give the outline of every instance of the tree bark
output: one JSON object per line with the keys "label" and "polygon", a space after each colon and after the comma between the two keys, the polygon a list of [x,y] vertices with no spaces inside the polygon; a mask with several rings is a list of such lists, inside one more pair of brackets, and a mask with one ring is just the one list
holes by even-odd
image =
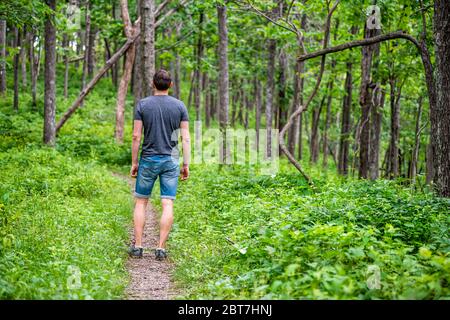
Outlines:
{"label": "tree bark", "polygon": [[220,158],[222,163],[227,163],[227,158],[226,133],[226,129],[228,125],[228,106],[229,102],[228,75],[228,56],[227,52],[228,46],[227,14],[226,5],[217,5],[218,22],[219,42],[218,50],[219,62],[218,92],[219,94],[219,121],[223,139],[222,142],[222,148]]}
{"label": "tree bark", "polygon": [[257,77],[255,75],[254,82],[254,87],[256,103],[255,106],[255,120],[256,140],[257,150],[259,153],[259,143],[260,135],[259,137],[261,120],[262,100],[262,95],[261,84]]}
{"label": "tree bark", "polygon": [[[128,49],[126,56],[124,69],[118,90],[116,109],[116,113],[115,136],[116,140],[119,144],[123,144],[124,132],[124,119],[126,98],[128,89],[129,83],[131,79],[135,56],[135,46],[133,42]],[[128,0],[121,0],[120,2],[123,22],[124,22],[124,32],[127,37],[128,41],[132,41],[132,40],[137,33],[137,29],[140,28],[139,22],[134,26],[131,25],[128,8]]]}
{"label": "tree bark", "polygon": [[25,88],[27,87],[27,75],[26,56],[27,34],[27,33],[25,27],[22,31],[22,40],[20,46],[20,53],[21,73],[22,87]]}
{"label": "tree bark", "polygon": [[[19,73],[20,52],[17,52],[14,57],[13,71],[14,75],[14,94],[13,107],[16,112],[18,111],[19,97]],[[20,47],[21,43],[21,34],[18,28],[16,26],[15,29],[15,47],[16,49]]]}
{"label": "tree bark", "polygon": [[265,108],[266,122],[266,155],[269,159],[271,156],[271,149],[272,141],[271,143],[272,129],[272,122],[273,102],[274,80],[275,66],[276,44],[276,40],[270,38],[267,43],[268,45],[268,59],[267,72],[266,95],[266,104]]}
{"label": "tree bark", "polygon": [[420,144],[420,136],[421,132],[420,125],[421,127],[422,107],[423,103],[422,101],[422,97],[420,96],[418,100],[417,114],[416,117],[415,129],[414,144],[411,155],[411,163],[409,173],[409,177],[411,180],[411,184],[415,185],[417,170],[417,166],[419,154]]}
{"label": "tree bark", "polygon": [[152,95],[153,80],[153,76],[155,72],[155,0],[141,0],[141,47],[142,61],[141,59],[142,67],[142,96],[144,97]]}
{"label": "tree bark", "polygon": [[[361,108],[360,138],[359,145],[359,161],[358,174],[359,178],[369,178],[370,132],[370,114],[372,106],[371,77],[373,53],[375,49],[374,44],[362,47],[361,75],[360,98],[359,100]],[[376,30],[372,30],[365,27],[365,39],[367,39],[375,36]]]}
{"label": "tree bark", "polygon": [[430,105],[431,136],[434,172],[434,182],[439,195],[446,197],[450,197],[450,109],[450,27],[449,19],[450,13],[450,2],[447,0],[435,0],[434,5],[434,33],[436,41],[435,51],[436,61],[436,92],[437,96],[435,108]]}
{"label": "tree bark", "polygon": [[382,89],[378,83],[377,83],[375,88],[373,92],[373,102],[371,112],[370,144],[369,167],[370,180],[375,180],[379,178],[379,165],[380,143],[381,136],[382,114],[382,110],[384,105],[385,97],[385,93]]}
{"label": "tree bark", "polygon": [[344,95],[342,113],[342,120],[340,140],[339,145],[338,172],[342,175],[346,176],[348,173],[348,164],[349,142],[351,131],[351,116],[352,94],[353,85],[352,84],[352,63],[348,61],[346,65],[347,67],[346,76],[344,88]]}
{"label": "tree bark", "polygon": [[204,47],[203,46],[203,26],[204,14],[202,10],[199,15],[199,20],[197,25],[198,27],[198,38],[196,46],[196,65],[194,73],[195,80],[194,85],[194,102],[196,114],[196,120],[201,122],[201,92],[200,94],[201,88],[201,64],[203,56]]}
{"label": "tree bark", "polygon": [[6,91],[6,66],[5,62],[6,56],[6,21],[4,20],[0,20],[0,95],[5,95]]}
{"label": "tree bark", "polygon": [[98,28],[95,26],[90,25],[92,26],[89,29],[88,38],[89,36],[87,51],[87,65],[88,77],[91,78],[93,77],[95,67],[96,59],[96,37],[98,32]]}
{"label": "tree bark", "polygon": [[391,178],[395,178],[399,176],[399,138],[400,116],[400,103],[401,87],[396,88],[396,83],[397,81],[392,77],[389,82],[390,86],[390,96],[391,118],[391,126],[390,139],[388,159],[388,164],[387,177]]}
{"label": "tree bark", "polygon": [[68,95],[68,87],[69,67],[69,63],[68,52],[69,42],[68,35],[66,32],[63,36],[63,40],[64,58],[63,56],[65,69],[64,74],[64,98],[67,99]]}
{"label": "tree bark", "polygon": [[287,56],[284,49],[282,47],[279,54],[279,65],[278,88],[278,107],[277,109],[278,113],[276,125],[276,129],[280,130],[284,126],[286,122],[288,103],[286,96],[286,86],[287,62]]}
{"label": "tree bark", "polygon": [[[52,16],[49,16],[45,22],[45,81],[44,104],[44,126],[43,139],[44,143],[50,146],[54,146],[56,138],[55,120],[56,102],[56,88],[55,84],[56,80],[56,26],[52,20]],[[56,0],[45,0],[51,10],[56,10]]]}
{"label": "tree bark", "polygon": [[209,129],[211,120],[210,115],[211,115],[210,110],[210,102],[209,98],[210,92],[209,77],[207,72],[204,72],[202,77],[203,81],[202,87],[203,89],[203,95],[204,93],[203,99],[205,118],[205,124],[208,129]]}
{"label": "tree bark", "polygon": [[82,76],[82,89],[84,89],[86,85],[88,70],[89,51],[88,49],[90,45],[89,43],[90,37],[89,38],[91,26],[90,5],[89,0],[86,2],[86,6],[85,11],[86,9],[85,19],[86,29],[84,35],[84,44],[85,42],[84,55],[83,65]]}
{"label": "tree bark", "polygon": [[332,97],[332,93],[334,85],[334,71],[336,63],[336,60],[332,60],[331,65],[330,77],[327,88],[328,92],[327,97],[327,104],[325,121],[323,139],[322,144],[323,160],[322,164],[324,168],[328,166],[328,155],[329,151],[328,140],[328,133],[331,121],[331,113]]}

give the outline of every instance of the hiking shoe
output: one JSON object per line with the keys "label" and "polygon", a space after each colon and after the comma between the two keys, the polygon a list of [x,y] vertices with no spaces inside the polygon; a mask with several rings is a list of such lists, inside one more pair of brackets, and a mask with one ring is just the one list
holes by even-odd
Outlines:
{"label": "hiking shoe", "polygon": [[143,256],[143,248],[138,248],[133,245],[129,247],[128,254],[133,258],[142,258]]}
{"label": "hiking shoe", "polygon": [[162,261],[163,260],[167,258],[167,254],[165,249],[161,248],[157,248],[155,251],[155,256],[156,260]]}

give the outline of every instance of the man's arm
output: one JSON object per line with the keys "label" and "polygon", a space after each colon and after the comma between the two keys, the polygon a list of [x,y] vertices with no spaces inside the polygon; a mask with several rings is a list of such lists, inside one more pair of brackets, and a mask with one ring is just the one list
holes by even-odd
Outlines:
{"label": "man's arm", "polygon": [[138,168],[138,155],[141,141],[142,133],[142,128],[143,124],[141,120],[134,120],[134,125],[132,141],[132,164],[131,171],[130,173],[132,177],[136,177],[137,176]]}
{"label": "man's arm", "polygon": [[183,167],[181,171],[181,178],[182,180],[186,180],[189,176],[189,171],[190,155],[191,151],[190,146],[190,141],[189,122],[187,121],[181,121],[180,125],[183,153]]}

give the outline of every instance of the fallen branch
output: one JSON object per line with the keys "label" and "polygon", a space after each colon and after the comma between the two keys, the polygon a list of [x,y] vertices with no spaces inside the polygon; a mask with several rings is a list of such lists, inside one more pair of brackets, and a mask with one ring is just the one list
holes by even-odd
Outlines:
{"label": "fallen branch", "polygon": [[128,39],[125,43],[105,64],[81,92],[71,106],[63,115],[56,125],[56,132],[58,133],[61,128],[75,111],[79,108],[81,104],[85,97],[89,94],[92,89],[108,70],[117,62],[120,57],[124,55],[129,48],[139,37],[140,31],[138,27],[133,38]]}

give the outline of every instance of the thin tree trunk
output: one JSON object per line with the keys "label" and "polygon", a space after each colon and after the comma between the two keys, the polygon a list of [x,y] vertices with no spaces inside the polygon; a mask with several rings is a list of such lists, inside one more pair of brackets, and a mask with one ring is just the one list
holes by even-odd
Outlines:
{"label": "thin tree trunk", "polygon": [[278,113],[276,125],[276,129],[280,130],[285,125],[286,121],[288,108],[286,94],[286,84],[287,62],[287,57],[284,49],[280,49],[279,58],[279,66],[278,89]]}
{"label": "thin tree trunk", "polygon": [[63,36],[64,59],[65,70],[64,75],[64,98],[67,99],[68,95],[68,85],[69,69],[69,65],[68,50],[69,42],[68,35],[66,32]]}
{"label": "thin tree trunk", "polygon": [[395,79],[391,78],[389,82],[390,84],[390,95],[391,117],[391,132],[389,150],[389,155],[388,159],[389,163],[389,170],[386,175],[390,178],[395,178],[399,176],[399,137],[400,115],[400,105],[399,103],[401,91],[401,86],[397,89],[398,91],[396,95],[396,83]]}
{"label": "thin tree trunk", "polygon": [[210,126],[210,107],[209,103],[210,103],[209,99],[210,89],[208,73],[204,71],[203,75],[202,80],[203,78],[203,83],[202,85],[204,97],[203,98],[204,103],[205,123],[206,127],[209,128]]}
{"label": "thin tree trunk", "polygon": [[227,55],[228,46],[227,11],[226,5],[219,4],[217,7],[218,21],[219,43],[218,51],[219,61],[218,93],[219,95],[219,121],[223,139],[222,142],[222,148],[220,158],[222,163],[227,163],[228,153],[226,143],[226,129],[228,125],[228,113],[229,93],[228,84],[229,86],[228,75],[228,53]]}
{"label": "thin tree trunk", "polygon": [[6,56],[6,21],[4,20],[0,20],[0,95],[5,95],[6,91],[6,66],[5,62]]}
{"label": "thin tree trunk", "polygon": [[269,159],[271,156],[271,147],[272,143],[271,139],[272,133],[272,122],[273,102],[274,80],[275,66],[276,44],[276,39],[268,39],[268,61],[267,72],[266,95],[266,104],[265,108],[266,120],[266,155]]}
{"label": "thin tree trunk", "polygon": [[200,91],[202,90],[201,85],[201,64],[204,50],[203,45],[203,30],[202,32],[204,16],[203,10],[199,15],[199,20],[197,25],[198,27],[198,38],[196,48],[196,64],[194,74],[195,79],[194,90],[194,102],[196,114],[196,120],[199,121],[201,120],[201,95]]}
{"label": "thin tree trunk", "polygon": [[141,49],[142,59],[142,94],[144,97],[152,95],[153,76],[155,72],[155,0],[141,0],[141,43],[142,51]]}
{"label": "thin tree trunk", "polygon": [[27,75],[26,56],[26,47],[25,47],[28,42],[27,39],[27,33],[25,27],[22,31],[22,40],[20,46],[20,57],[21,69],[21,73],[22,87],[25,88],[27,87]]}
{"label": "thin tree trunk", "polygon": [[254,80],[255,100],[256,98],[255,111],[255,120],[256,140],[257,150],[259,153],[259,143],[260,135],[259,137],[261,120],[262,100],[262,95],[261,84],[257,77],[255,76]]}
{"label": "thin tree trunk", "polygon": [[99,29],[95,26],[90,25],[92,26],[89,28],[89,32],[88,34],[89,38],[87,50],[87,66],[88,76],[90,80],[93,76],[95,67],[96,59],[96,38],[98,30]]}
{"label": "thin tree trunk", "polygon": [[[13,107],[16,112],[18,111],[19,97],[19,93],[18,95],[19,89],[19,64],[20,52],[17,52],[14,57],[13,74],[14,72],[14,94]],[[21,34],[18,28],[16,26],[15,29],[15,43],[16,50],[21,44]]]}
{"label": "thin tree trunk", "polygon": [[348,171],[349,142],[351,131],[351,116],[352,94],[352,63],[347,61],[347,68],[344,89],[345,94],[343,99],[342,120],[339,148],[338,172],[342,175],[347,175]]}
{"label": "thin tree trunk", "polygon": [[[54,146],[56,141],[55,119],[56,103],[56,27],[53,23],[52,18],[49,16],[45,22],[45,81],[44,104],[44,125],[43,140],[46,145]],[[56,0],[45,0],[51,10],[56,10]]]}
{"label": "thin tree trunk", "polygon": [[88,49],[90,45],[89,42],[90,38],[89,36],[91,27],[90,8],[89,0],[86,4],[86,9],[85,7],[86,12],[85,19],[86,28],[84,36],[85,43],[84,50],[83,70],[82,73],[82,89],[84,89],[86,85],[86,81],[88,73],[88,67],[89,51]]}
{"label": "thin tree trunk", "polygon": [[322,164],[324,168],[328,166],[328,155],[329,151],[328,140],[328,133],[331,121],[331,108],[334,83],[334,71],[336,63],[336,60],[332,60],[331,65],[330,78],[328,84],[328,89],[327,105],[324,130],[322,145],[323,156],[323,160]]}
{"label": "thin tree trunk", "polygon": [[[362,49],[361,76],[360,98],[361,114],[360,130],[359,153],[359,170],[358,174],[360,178],[369,178],[369,163],[370,141],[370,115],[372,97],[370,87],[371,81],[372,58],[374,49],[373,45],[365,46]],[[376,31],[365,27],[365,39],[373,37]]]}
{"label": "thin tree trunk", "polygon": [[321,101],[319,106],[314,109],[313,110],[311,116],[312,116],[311,123],[311,128],[310,151],[310,161],[313,163],[317,163],[319,156],[320,147],[319,146],[319,129],[320,117],[323,106],[325,102],[326,96],[327,95],[324,95]]}
{"label": "thin tree trunk", "polygon": [[380,84],[376,84],[376,87],[373,93],[373,98],[374,104],[372,105],[371,116],[370,148],[369,164],[370,176],[370,180],[376,180],[379,176],[379,165],[380,143],[381,135],[382,115],[382,111],[384,104],[385,97],[385,93],[379,85]]}
{"label": "thin tree trunk", "polygon": [[419,155],[420,143],[420,133],[421,135],[420,125],[422,113],[422,97],[420,96],[418,100],[417,114],[416,118],[415,129],[415,134],[414,145],[412,150],[411,159],[411,163],[409,173],[409,178],[411,179],[411,183],[414,185],[416,180],[417,168],[418,159]]}

